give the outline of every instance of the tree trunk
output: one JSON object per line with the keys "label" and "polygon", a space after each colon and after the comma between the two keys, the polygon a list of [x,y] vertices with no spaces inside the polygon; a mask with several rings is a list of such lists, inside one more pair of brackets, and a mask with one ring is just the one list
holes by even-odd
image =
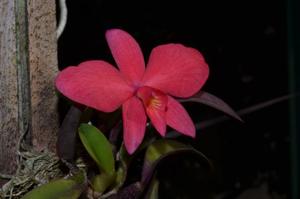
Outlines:
{"label": "tree trunk", "polygon": [[26,134],[27,143],[32,145],[35,150],[50,150],[54,152],[58,125],[57,98],[54,85],[54,79],[57,73],[56,30],[55,1],[51,0],[0,0],[0,108],[0,173],[13,174],[17,167],[17,159],[18,143],[22,135]]}

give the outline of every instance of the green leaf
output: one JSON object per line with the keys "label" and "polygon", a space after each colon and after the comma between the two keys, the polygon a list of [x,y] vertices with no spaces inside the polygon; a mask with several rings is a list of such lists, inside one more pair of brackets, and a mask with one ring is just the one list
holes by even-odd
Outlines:
{"label": "green leaf", "polygon": [[203,154],[190,146],[185,145],[179,142],[172,140],[162,139],[156,141],[150,145],[147,149],[144,162],[142,174],[142,182],[145,187],[150,181],[155,172],[155,170],[158,164],[164,161],[168,156],[173,155],[180,154],[191,153],[195,154],[208,165],[210,169],[213,168],[211,163],[207,157]]}
{"label": "green leaf", "polygon": [[172,151],[184,148],[188,147],[187,146],[179,142],[173,140],[169,140],[161,139],[156,141],[148,147],[148,148],[145,155],[145,160],[148,164],[152,164],[163,155],[169,152],[173,152]]}
{"label": "green leaf", "polygon": [[91,184],[94,190],[99,193],[103,193],[114,181],[115,179],[115,175],[111,175],[104,173],[102,173],[99,175],[93,176],[95,177],[91,180]]}
{"label": "green leaf", "polygon": [[122,186],[125,181],[127,174],[128,167],[131,161],[132,157],[127,152],[124,146],[124,144],[122,144],[120,149],[119,152],[120,166],[118,169],[117,174],[116,182],[120,188],[120,186]]}
{"label": "green leaf", "polygon": [[113,155],[112,148],[109,142],[100,130],[93,126],[88,124],[81,124],[79,128],[79,135],[82,142],[89,154],[94,160],[97,164],[100,170],[110,175],[114,175],[115,169],[114,164],[115,164]]}
{"label": "green leaf", "polygon": [[[127,176],[127,172],[129,164],[132,158],[127,152],[123,144],[122,144],[120,149],[118,153],[118,158],[120,163],[118,168],[116,172],[115,171],[115,175],[114,184],[112,185],[113,189],[109,192],[117,192],[123,185],[125,181]],[[108,192],[107,194],[109,194]]]}
{"label": "green leaf", "polygon": [[159,181],[154,177],[152,180],[151,184],[147,192],[147,194],[145,198],[146,199],[158,199],[159,197],[158,193],[159,194],[158,190],[159,192]]}
{"label": "green leaf", "polygon": [[134,158],[140,151],[145,151],[143,150],[152,143],[154,142],[155,138],[152,137],[154,136],[149,136],[145,135],[145,137],[142,143],[134,154],[130,155],[127,152],[123,142],[118,153],[118,155],[120,163],[121,163],[116,172],[117,173],[116,178],[116,186],[115,184],[116,189],[119,189],[123,185],[125,181],[127,176],[128,168],[131,162]]}
{"label": "green leaf", "polygon": [[86,175],[84,172],[80,171],[79,173],[67,179],[61,179],[52,181],[47,184],[41,186],[36,188],[30,192],[25,195],[22,199],[78,199],[81,194],[87,183]]}

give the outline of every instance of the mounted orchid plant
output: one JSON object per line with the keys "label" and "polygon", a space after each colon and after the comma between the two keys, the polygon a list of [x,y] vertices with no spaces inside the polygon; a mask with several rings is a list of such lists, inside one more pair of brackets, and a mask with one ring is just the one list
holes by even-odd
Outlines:
{"label": "mounted orchid plant", "polygon": [[[100,60],[85,61],[77,66],[70,66],[60,72],[55,81],[57,89],[61,94],[74,103],[66,116],[59,131],[57,148],[59,157],[69,167],[71,176],[65,179],[55,180],[30,192],[23,198],[41,198],[41,193],[44,198],[77,198],[81,195],[85,195],[89,198],[157,198],[158,180],[155,176],[157,166],[170,155],[194,153],[210,168],[211,164],[204,155],[189,145],[181,143],[173,139],[166,139],[169,130],[194,138],[196,134],[195,126],[191,118],[181,102],[191,101],[205,104],[220,110],[233,117],[240,120],[239,116],[222,100],[204,91],[200,91],[208,78],[209,74],[209,67],[201,53],[197,50],[180,44],[168,44],[157,46],[152,50],[147,65],[139,45],[131,35],[121,29],[114,29],[106,31],[106,39],[117,66],[119,70],[107,62]],[[144,160],[141,172],[141,179],[132,183],[128,183],[128,170],[130,166],[136,164],[135,156],[142,154]],[[76,149],[82,145],[99,169],[95,170],[92,163],[85,161],[84,167],[79,167],[77,161],[81,154]],[[76,137],[78,133],[82,144],[76,144]]]}

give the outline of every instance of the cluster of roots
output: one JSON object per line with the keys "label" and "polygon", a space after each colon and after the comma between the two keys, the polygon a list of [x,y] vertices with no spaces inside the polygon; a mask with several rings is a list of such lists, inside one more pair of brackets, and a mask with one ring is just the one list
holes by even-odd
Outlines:
{"label": "cluster of roots", "polygon": [[48,182],[53,179],[58,178],[64,176],[59,167],[59,158],[54,154],[50,152],[37,152],[27,151],[25,152],[19,152],[20,156],[20,160],[19,163],[18,168],[15,175],[5,184],[4,184],[0,190],[0,198],[7,199],[11,198],[16,199],[20,198],[35,187]]}

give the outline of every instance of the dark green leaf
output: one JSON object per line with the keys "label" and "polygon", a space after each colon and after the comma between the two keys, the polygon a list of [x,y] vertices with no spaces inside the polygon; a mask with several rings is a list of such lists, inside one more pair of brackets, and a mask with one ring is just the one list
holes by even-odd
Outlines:
{"label": "dark green leaf", "polygon": [[94,177],[91,181],[92,186],[95,191],[99,193],[103,193],[114,181],[115,180],[115,176],[113,175],[108,174],[104,173],[102,173],[99,175],[94,176]]}
{"label": "dark green leaf", "polygon": [[189,146],[183,144],[179,142],[172,140],[162,139],[156,141],[149,146],[146,152],[145,157],[142,176],[142,184],[145,186],[149,183],[152,177],[155,172],[156,167],[162,162],[169,156],[174,155],[188,153],[193,153],[197,155],[197,157],[198,157],[206,163],[211,170],[212,166],[212,165],[208,158],[203,154],[195,149]]}
{"label": "dark green leaf", "polygon": [[25,195],[22,199],[78,199],[81,194],[87,183],[86,175],[84,172],[80,171],[75,175],[67,179],[63,179],[55,180],[46,184],[36,188],[30,192]]}
{"label": "dark green leaf", "polygon": [[120,166],[117,171],[116,183],[116,187],[121,187],[125,181],[126,179],[128,167],[130,162],[132,158],[127,152],[123,144],[122,145],[119,151]]}
{"label": "dark green leaf", "polygon": [[121,163],[116,173],[117,173],[116,182],[116,187],[121,187],[124,183],[126,179],[127,175],[127,171],[130,164],[132,160],[139,152],[144,150],[147,146],[154,142],[155,138],[145,136],[145,137],[142,143],[135,153],[131,155],[128,154],[123,143],[121,146],[118,155],[120,162]]}
{"label": "dark green leaf", "polygon": [[115,164],[113,155],[112,148],[109,142],[100,130],[93,126],[88,124],[81,124],[79,128],[79,135],[82,142],[89,154],[94,160],[97,164],[100,170],[110,175],[114,175],[115,169],[114,164]]}
{"label": "dark green leaf", "polygon": [[163,155],[169,152],[183,148],[186,148],[187,146],[179,142],[172,140],[170,140],[160,139],[151,144],[147,149],[145,156],[145,160],[148,164],[152,164]]}
{"label": "dark green leaf", "polygon": [[151,183],[151,186],[150,184],[149,188],[145,197],[145,199],[158,199],[159,197],[158,193],[159,187],[159,182],[154,176]]}

